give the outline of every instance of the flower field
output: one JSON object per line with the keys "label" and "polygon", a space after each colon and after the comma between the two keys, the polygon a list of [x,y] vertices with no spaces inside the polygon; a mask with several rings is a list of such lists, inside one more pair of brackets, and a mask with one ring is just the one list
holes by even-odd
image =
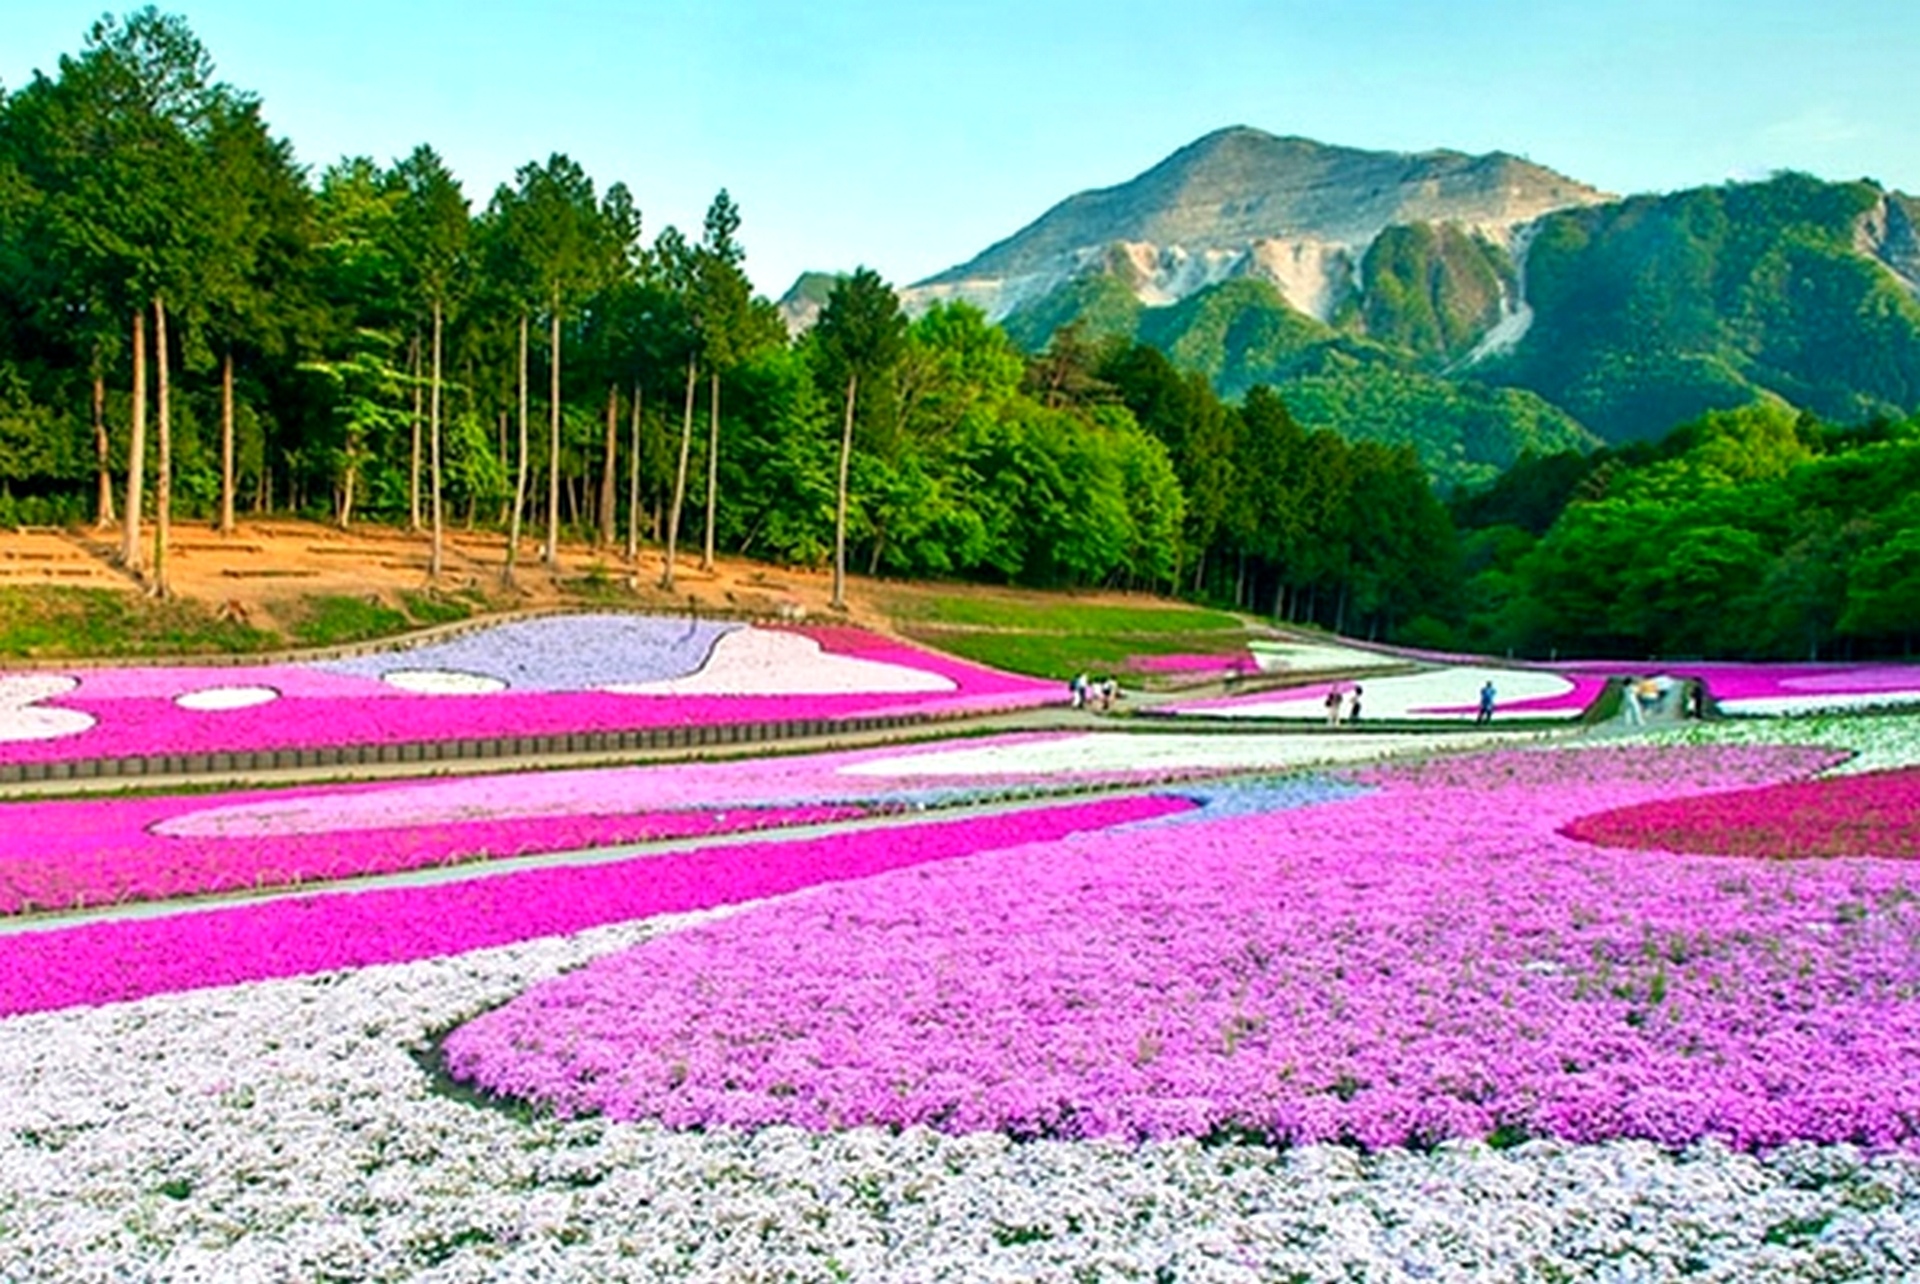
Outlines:
{"label": "flower field", "polygon": [[848,628],[764,628],[607,614],[518,621],[447,642],[337,661],[210,667],[115,667],[50,674],[0,674],[0,762],[231,752],[633,730],[658,727],[844,718],[918,712],[943,715],[1025,707],[1060,700],[1054,686],[1007,675]]}
{"label": "flower field", "polygon": [[826,839],[707,847],[688,852],[520,870],[449,882],[321,894],[0,934],[0,1015],[110,1002],[154,994],[441,956],[614,923],[752,901],[920,862],[945,860],[986,847],[1049,840],[1081,826],[1120,824],[1179,812],[1193,805],[1177,798],[1132,797],[918,825],[910,845],[888,830],[859,831]]}
{"label": "flower field", "polygon": [[1665,799],[1581,817],[1565,829],[1568,836],[1600,845],[1790,860],[1873,856],[1902,860],[1920,859],[1920,768],[1905,769],[1811,781],[1802,781],[1686,799]]}
{"label": "flower field", "polygon": [[[1348,1139],[1374,1148],[1503,1133],[1596,1142],[1627,1135],[1681,1147],[1710,1137],[1747,1149],[1804,1139],[1920,1149],[1920,1079],[1903,1073],[1920,1049],[1920,903],[1912,871],[1895,863],[1759,864],[1730,875],[1721,860],[1649,863],[1637,853],[1583,851],[1553,831],[1573,816],[1659,794],[1676,773],[1700,791],[1797,776],[1830,760],[1817,750],[1509,752],[1368,774],[1377,792],[1214,824],[1075,836],[1032,860],[1019,850],[913,869],[751,912],[596,962],[462,1028],[447,1045],[453,1069],[492,1091],[533,1098],[561,1110],[691,1125],[908,1126],[1073,1138],[1198,1136],[1244,1131],[1294,1145]],[[1839,903],[1856,907],[1846,930],[1833,930]],[[1356,868],[1355,844],[1375,854]]]}
{"label": "flower field", "polygon": [[[1701,680],[1723,714],[1773,716],[1819,712],[1920,706],[1920,665],[1891,663],[1785,665],[1702,662],[1589,662],[1511,667],[1456,662],[1431,664],[1420,672],[1310,684],[1263,696],[1193,701],[1164,708],[1167,713],[1215,718],[1324,719],[1324,699],[1330,688],[1350,692],[1357,680],[1364,690],[1365,716],[1398,721],[1473,720],[1481,683],[1494,682],[1498,698],[1494,719],[1575,719],[1595,701],[1611,677],[1660,675]],[[1376,664],[1391,663],[1390,657],[1355,651],[1343,654],[1368,657]]]}
{"label": "flower field", "polygon": [[[1478,694],[1483,684],[1492,680],[1499,694],[1494,719],[1503,722],[1514,718],[1570,720],[1579,717],[1598,696],[1606,683],[1603,676],[1475,666],[1453,666],[1416,673],[1367,678],[1357,683],[1363,690],[1365,718],[1398,721],[1472,721],[1478,708]],[[1314,683],[1267,695],[1185,702],[1165,709],[1172,715],[1227,719],[1246,718],[1323,721],[1328,690],[1351,693],[1357,682],[1350,679],[1332,683]]]}
{"label": "flower field", "polygon": [[0,834],[0,916],[294,886],[541,854],[761,830],[1129,783],[1137,784],[1354,760],[1408,747],[1407,739],[1324,744],[1240,735],[1130,737],[1084,733],[1007,735],[928,747],[850,751],[724,762],[693,762],[141,798],[98,798],[20,803],[6,809],[10,824]]}
{"label": "flower field", "polygon": [[[1914,852],[1920,718],[1828,715],[1691,725],[1635,737],[1515,738],[1513,731],[1279,735],[1220,728],[1008,735],[787,757],[154,797],[6,804],[0,858],[13,913],[0,932],[0,1280],[1206,1279],[1900,1279],[1920,1265],[1920,867]],[[224,669],[218,686],[273,688],[275,699],[181,713],[237,719],[306,699],[415,707],[504,699],[724,700],[728,665],[785,670],[795,653],[714,634],[701,667],[613,667],[583,649],[540,678],[542,652],[416,654],[356,670],[303,666],[282,684]],[[956,684],[942,693],[844,666],[802,698],[975,699],[965,672],[832,632],[818,653],[928,672]],[[97,703],[193,695],[201,679],[102,670]],[[77,711],[80,687],[16,684],[20,722]],[[494,695],[420,695],[426,672],[502,683]],[[104,907],[63,916],[17,911],[79,900]]]}

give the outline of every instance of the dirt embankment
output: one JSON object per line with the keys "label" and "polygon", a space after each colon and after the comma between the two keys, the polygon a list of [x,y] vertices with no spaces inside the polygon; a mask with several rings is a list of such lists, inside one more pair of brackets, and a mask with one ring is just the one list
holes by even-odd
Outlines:
{"label": "dirt embankment", "polygon": [[[278,518],[242,523],[228,536],[199,524],[174,526],[166,572],[171,593],[266,628],[285,629],[314,597],[354,596],[396,605],[410,594],[462,595],[486,612],[569,606],[737,613],[768,617],[836,617],[877,625],[864,585],[850,585],[846,615],[830,611],[831,583],[828,574],[722,558],[709,570],[699,568],[698,550],[677,559],[673,591],[662,589],[663,553],[644,547],[636,564],[627,562],[621,549],[562,543],[555,566],[542,564],[538,540],[523,540],[512,586],[502,580],[507,540],[500,534],[460,531],[446,536],[441,577],[429,579],[430,537],[375,525],[344,530],[324,524]],[[147,582],[119,566],[120,531],[33,529],[0,532],[0,587],[63,586],[143,592]]]}

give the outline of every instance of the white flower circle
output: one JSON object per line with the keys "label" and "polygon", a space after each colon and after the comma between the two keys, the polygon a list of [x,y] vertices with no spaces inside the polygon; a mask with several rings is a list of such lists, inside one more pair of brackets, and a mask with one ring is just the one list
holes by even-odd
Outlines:
{"label": "white flower circle", "polygon": [[280,697],[280,692],[272,687],[252,685],[210,687],[182,694],[175,698],[175,703],[181,708],[198,711],[221,711],[248,708],[273,702]]}
{"label": "white flower circle", "polygon": [[83,732],[96,725],[94,716],[77,710],[41,706],[38,702],[73,691],[79,684],[75,677],[52,674],[0,675],[0,742],[54,739]]}
{"label": "white flower circle", "polygon": [[719,637],[703,668],[692,674],[674,679],[606,685],[602,690],[618,694],[653,696],[814,696],[945,693],[958,689],[956,683],[943,675],[890,662],[826,652],[817,640],[800,634],[749,628]]}
{"label": "white flower circle", "polygon": [[465,695],[488,694],[506,690],[508,684],[503,680],[487,675],[454,670],[434,669],[396,669],[383,674],[383,680],[389,685],[414,694],[429,695]]}

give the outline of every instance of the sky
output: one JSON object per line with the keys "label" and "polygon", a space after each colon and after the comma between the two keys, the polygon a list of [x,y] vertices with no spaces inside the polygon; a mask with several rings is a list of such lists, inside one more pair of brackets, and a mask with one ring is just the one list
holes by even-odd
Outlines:
{"label": "sky", "polygon": [[[625,181],[642,212],[644,240],[675,224],[695,238],[710,199],[724,187],[740,207],[747,269],[759,291],[778,298],[801,271],[870,267],[903,286],[973,257],[1078,191],[1121,184],[1207,132],[1235,124],[1362,149],[1508,151],[1617,194],[1670,190],[1795,169],[1920,193],[1920,2],[1909,0],[1199,0],[1154,4],[1115,0],[718,0],[615,3],[611,0],[169,0],[212,54],[220,78],[261,98],[266,120],[315,174],[347,154],[389,162],[426,141],[445,158],[478,208],[523,164],[566,152],[603,187]],[[103,0],[0,0],[0,86],[14,88],[80,50]]]}

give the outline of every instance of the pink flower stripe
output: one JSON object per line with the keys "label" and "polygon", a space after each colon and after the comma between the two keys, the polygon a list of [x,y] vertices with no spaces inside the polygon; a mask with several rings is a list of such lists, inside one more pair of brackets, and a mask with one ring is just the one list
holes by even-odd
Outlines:
{"label": "pink flower stripe", "polygon": [[[154,798],[26,802],[8,806],[0,833],[0,914],[300,884],[478,860],[824,821],[956,797],[1166,778],[1163,771],[1015,772],[928,777],[852,775],[845,769],[879,759],[909,765],[917,755],[940,755],[949,744],[723,762],[692,762]],[[970,747],[1025,746],[1064,737],[1022,734],[969,742]]]}
{"label": "pink flower stripe", "polygon": [[1557,669],[1569,675],[1586,674],[1602,678],[1619,675],[1644,676],[1657,674],[1700,679],[1714,698],[1721,702],[1795,697],[1814,694],[1920,696],[1920,664],[1881,663],[1778,664],[1720,662],[1648,661],[1642,663],[1603,661],[1559,665]]}
{"label": "pink flower stripe", "polygon": [[75,669],[72,674],[80,682],[77,690],[63,702],[165,699],[217,687],[265,687],[283,696],[304,699],[417,699],[400,688],[369,677],[335,673],[319,667],[297,663],[257,665],[215,666],[127,666]]}
{"label": "pink flower stripe", "polygon": [[316,838],[305,834],[257,835],[242,840],[201,837],[174,838],[139,827],[139,817],[179,809],[176,800],[127,800],[115,810],[97,803],[31,804],[5,836],[6,855],[0,858],[0,915],[293,886],[476,861],[826,822],[863,816],[873,809],[853,804],[780,807],[739,807],[723,812],[685,811],[619,815],[581,815],[370,828]]}
{"label": "pink flower stripe", "polygon": [[[284,665],[245,669],[87,671],[79,690],[42,703],[89,713],[98,725],[78,734],[49,739],[0,742],[0,762],[31,762],[164,754],[197,754],[638,730],[667,727],[855,718],[910,713],[946,715],[1037,706],[1062,699],[1055,685],[1009,675],[849,629],[803,630],[829,651],[919,668],[951,679],[957,690],[916,696],[887,693],[785,697],[776,691],[746,696],[646,696],[587,691],[494,693],[475,695],[416,695],[367,679]],[[184,709],[165,696],[92,696],[89,691],[195,690],[228,685],[263,685],[284,691],[283,698],[245,709]]]}
{"label": "pink flower stripe", "polygon": [[1586,846],[1554,832],[1572,818],[1603,808],[1798,778],[1837,757],[1809,750],[1668,747],[1493,754],[1368,773],[1381,791],[1299,810],[1067,838],[889,874],[649,942],[543,984],[452,1034],[446,1052],[456,1074],[496,1093],[675,1126],[918,1124],[1020,1135],[1158,1137],[1250,1130],[1289,1143],[1339,1138],[1379,1147],[1457,1136],[1639,1137],[1678,1147],[1708,1136],[1753,1149],[1801,1139],[1920,1149],[1920,876],[1901,862],[1740,862]]}
{"label": "pink flower stripe", "polygon": [[1178,798],[1135,796],[950,821],[890,827],[797,842],[758,842],[601,864],[521,871],[432,886],[312,895],[249,905],[186,911],[161,918],[124,920],[0,935],[0,1015],[120,1001],[161,993],[429,958],[615,923],[760,899],[1004,846],[1054,840],[1077,830],[1125,824],[1193,809],[1194,803]]}
{"label": "pink flower stripe", "polygon": [[1873,856],[1909,860],[1920,858],[1920,767],[1794,783],[1681,800],[1663,800],[1576,818],[1562,832],[1578,840],[1611,846],[1777,859]]}

